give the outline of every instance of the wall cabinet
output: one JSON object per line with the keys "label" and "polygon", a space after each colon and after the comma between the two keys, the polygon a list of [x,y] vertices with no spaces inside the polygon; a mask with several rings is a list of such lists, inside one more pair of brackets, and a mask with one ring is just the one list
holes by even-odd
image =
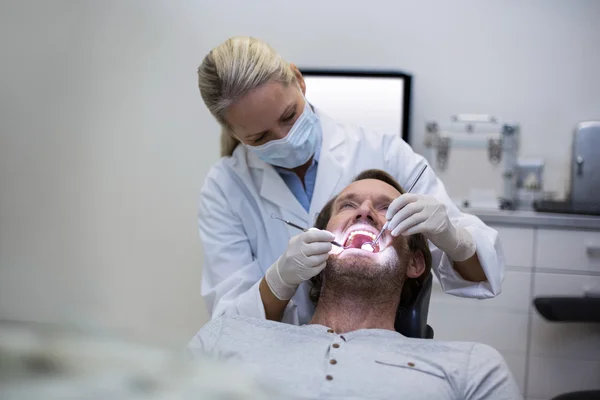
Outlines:
{"label": "wall cabinet", "polygon": [[496,348],[504,357],[526,399],[533,400],[545,400],[569,391],[600,389],[600,324],[556,323],[548,322],[540,316],[533,305],[533,299],[537,296],[576,296],[600,294],[600,231],[559,229],[488,224],[498,231],[505,251],[507,267],[502,293],[495,298],[486,300],[463,299],[445,294],[435,278],[430,307],[429,323],[434,329],[436,339],[482,342]]}

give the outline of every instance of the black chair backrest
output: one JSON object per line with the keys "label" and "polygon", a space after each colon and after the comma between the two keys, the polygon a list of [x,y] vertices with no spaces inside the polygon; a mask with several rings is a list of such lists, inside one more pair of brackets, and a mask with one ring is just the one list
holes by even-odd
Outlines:
{"label": "black chair backrest", "polygon": [[432,275],[430,271],[419,292],[413,302],[408,306],[398,309],[395,324],[395,330],[407,337],[433,339],[433,329],[427,323],[428,312],[432,288]]}

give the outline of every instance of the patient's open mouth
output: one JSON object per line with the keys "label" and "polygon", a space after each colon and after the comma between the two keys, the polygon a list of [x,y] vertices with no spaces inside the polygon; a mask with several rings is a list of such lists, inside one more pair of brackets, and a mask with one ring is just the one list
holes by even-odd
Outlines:
{"label": "patient's open mouth", "polygon": [[378,253],[380,249],[379,244],[373,245],[372,246],[372,242],[376,239],[376,235],[374,233],[364,230],[355,230],[350,233],[347,238],[344,244],[344,248],[350,248],[361,249],[370,252],[374,253]]}

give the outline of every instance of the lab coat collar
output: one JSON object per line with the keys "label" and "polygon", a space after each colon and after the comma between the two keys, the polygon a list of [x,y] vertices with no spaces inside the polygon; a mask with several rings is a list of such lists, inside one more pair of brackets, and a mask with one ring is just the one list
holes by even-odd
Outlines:
{"label": "lab coat collar", "polygon": [[342,132],[338,132],[338,125],[335,120],[330,117],[318,108],[315,108],[315,111],[322,125],[323,137],[323,147],[330,151],[334,149],[344,143],[345,136]]}
{"label": "lab coat collar", "polygon": [[269,164],[260,159],[255,153],[248,151],[242,144],[243,149],[249,167],[255,169],[262,170],[262,178],[259,183],[260,187],[260,196],[266,200],[273,203],[281,208],[286,210],[302,220],[308,222],[308,214],[301,204],[296,198],[272,165]]}

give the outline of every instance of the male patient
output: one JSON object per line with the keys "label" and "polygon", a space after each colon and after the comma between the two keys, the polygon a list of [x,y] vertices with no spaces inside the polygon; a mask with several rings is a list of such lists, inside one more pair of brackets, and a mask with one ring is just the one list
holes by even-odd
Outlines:
{"label": "male patient", "polygon": [[362,173],[321,211],[315,227],[332,232],[348,249],[329,256],[327,266],[315,280],[312,293],[317,302],[315,315],[308,325],[298,326],[237,316],[217,318],[205,325],[188,345],[194,353],[231,360],[252,370],[260,377],[289,393],[289,397],[310,398],[495,399],[521,399],[519,391],[511,374],[499,353],[487,345],[408,338],[393,330],[398,307],[411,299],[426,275],[430,273],[431,259],[426,239],[420,234],[393,238],[387,231],[382,235],[379,245],[374,248],[362,245],[374,238],[384,224],[387,206],[403,192],[399,184],[384,171],[370,170]]}

